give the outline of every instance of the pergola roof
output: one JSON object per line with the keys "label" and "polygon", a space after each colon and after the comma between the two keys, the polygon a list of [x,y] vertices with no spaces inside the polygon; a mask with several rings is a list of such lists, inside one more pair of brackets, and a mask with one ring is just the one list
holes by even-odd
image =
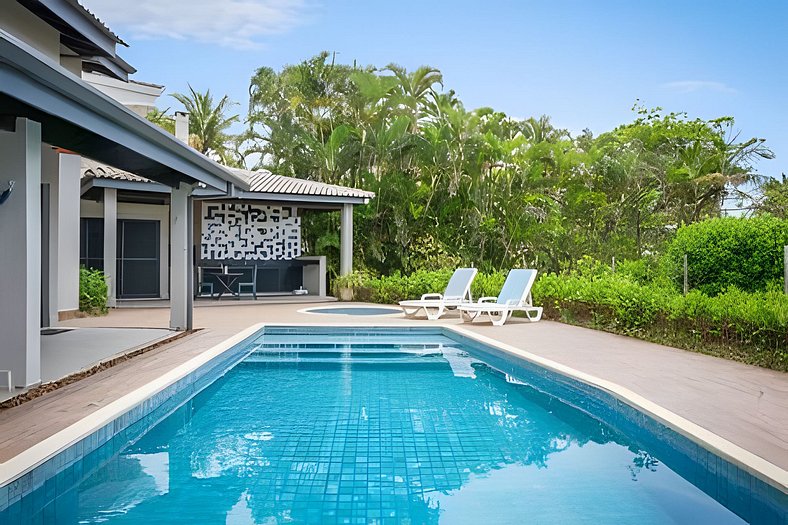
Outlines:
{"label": "pergola roof", "polygon": [[376,195],[372,192],[343,186],[328,184],[310,180],[278,175],[266,170],[255,171],[236,169],[236,172],[247,178],[250,186],[249,193],[309,196],[318,196],[369,200]]}
{"label": "pergola roof", "polygon": [[[216,199],[225,198],[280,201],[295,201],[326,204],[365,204],[376,195],[373,192],[347,187],[274,174],[266,170],[255,171],[233,168],[227,168],[246,181],[249,187],[248,191],[236,187],[228,194],[209,189],[195,190],[195,196]],[[170,188],[140,176],[83,157],[81,170],[82,192],[84,193],[92,187],[108,187],[120,189],[161,193],[168,193]]]}

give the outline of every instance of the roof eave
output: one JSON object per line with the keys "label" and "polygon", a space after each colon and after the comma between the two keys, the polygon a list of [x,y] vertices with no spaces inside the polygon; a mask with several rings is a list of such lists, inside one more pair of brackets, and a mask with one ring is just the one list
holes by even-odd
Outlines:
{"label": "roof eave", "polygon": [[142,182],[125,180],[121,180],[91,176],[82,181],[81,186],[81,194],[83,195],[89,190],[94,187],[103,188],[112,188],[120,190],[124,190],[159,193],[171,193],[171,188],[166,185],[152,181],[148,182]]}
{"label": "roof eave", "polygon": [[[47,108],[37,106],[43,97],[37,98],[25,90],[25,84],[39,86],[51,97],[70,102],[70,107],[75,111],[87,112],[149,143],[152,149],[161,151],[172,162],[168,164],[163,160],[151,158],[153,162],[162,162],[176,172],[222,190],[226,189],[227,183],[233,184],[244,190],[250,189],[248,182],[131,111],[74,75],[35,49],[6,32],[0,29],[0,76],[4,65],[8,67],[6,71],[8,78],[15,78],[20,82],[0,81],[0,91],[40,111],[47,112]],[[70,122],[74,126],[84,126],[84,122]]]}

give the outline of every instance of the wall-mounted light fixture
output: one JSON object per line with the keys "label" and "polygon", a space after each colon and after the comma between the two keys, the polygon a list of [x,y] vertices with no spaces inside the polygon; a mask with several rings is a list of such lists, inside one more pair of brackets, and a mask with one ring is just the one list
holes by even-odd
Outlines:
{"label": "wall-mounted light fixture", "polygon": [[0,195],[0,205],[1,205],[8,199],[12,192],[16,181],[12,180],[8,182],[8,189],[4,191]]}

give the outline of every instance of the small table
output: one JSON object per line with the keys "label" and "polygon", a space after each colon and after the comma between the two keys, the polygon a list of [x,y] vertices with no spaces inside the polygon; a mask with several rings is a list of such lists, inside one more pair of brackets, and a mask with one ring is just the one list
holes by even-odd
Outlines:
{"label": "small table", "polygon": [[211,275],[215,276],[217,281],[221,286],[218,294],[216,299],[220,299],[225,292],[229,292],[233,296],[239,296],[239,293],[232,291],[231,286],[244,274],[240,273],[215,273]]}

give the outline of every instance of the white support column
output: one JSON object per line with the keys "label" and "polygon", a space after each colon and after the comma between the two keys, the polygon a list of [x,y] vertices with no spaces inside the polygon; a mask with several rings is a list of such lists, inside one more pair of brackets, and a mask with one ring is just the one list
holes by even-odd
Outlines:
{"label": "white support column", "polygon": [[340,275],[346,275],[352,273],[353,253],[353,204],[344,204],[341,212],[340,241]]}
{"label": "white support column", "polygon": [[191,328],[191,286],[192,275],[191,254],[190,221],[191,186],[182,183],[171,191],[170,214],[170,243],[171,247],[170,262],[170,328],[176,330],[187,330]]}
{"label": "white support column", "polygon": [[14,132],[0,131],[0,192],[7,190],[9,181],[16,181],[13,191],[0,208],[0,234],[4,247],[0,252],[0,266],[4,274],[0,280],[0,332],[2,339],[0,343],[0,369],[12,370],[14,385],[25,387],[40,382],[41,251],[41,124],[24,118],[16,118]]}
{"label": "white support column", "polygon": [[48,220],[47,224],[42,224],[42,303],[42,317],[42,326],[54,327],[58,325],[58,280],[59,276],[58,265],[59,207],[59,177],[58,154],[51,146],[43,143],[41,151],[41,170],[42,192],[48,192],[48,198],[42,198],[42,206],[49,205],[47,210],[42,209],[42,221]]}
{"label": "white support column", "polygon": [[117,190],[114,188],[104,188],[104,195],[103,209],[104,219],[104,272],[108,286],[108,307],[115,307],[117,303],[117,215]]}
{"label": "white support column", "polygon": [[59,158],[58,225],[57,265],[58,271],[58,301],[57,305],[58,315],[71,315],[79,309],[79,260],[80,238],[80,175],[81,159],[79,155],[60,153]]}

